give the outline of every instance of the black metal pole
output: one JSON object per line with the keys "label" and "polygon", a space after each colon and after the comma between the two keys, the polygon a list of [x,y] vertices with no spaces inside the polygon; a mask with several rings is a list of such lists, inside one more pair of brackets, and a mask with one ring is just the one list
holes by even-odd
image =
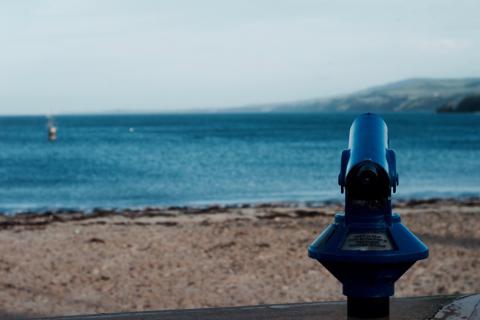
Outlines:
{"label": "black metal pole", "polygon": [[389,297],[369,298],[347,297],[347,310],[349,318],[360,318],[364,319],[379,318],[388,318],[389,314]]}

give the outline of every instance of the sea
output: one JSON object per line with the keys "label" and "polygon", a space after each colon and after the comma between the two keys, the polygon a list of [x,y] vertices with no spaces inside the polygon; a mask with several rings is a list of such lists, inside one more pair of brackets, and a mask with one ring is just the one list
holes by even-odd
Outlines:
{"label": "sea", "polygon": [[[43,116],[0,116],[0,212],[7,214],[68,209],[90,211],[96,208],[115,209],[174,206],[198,206],[277,202],[317,202],[342,200],[337,180],[341,151],[347,147],[349,127],[357,114],[352,113],[276,114],[176,114],[55,116],[54,121],[58,131],[58,139],[51,143],[47,138],[47,118]],[[400,183],[394,199],[461,197],[476,197],[480,195],[480,114],[391,113],[383,115],[389,129],[390,147],[396,151]]]}

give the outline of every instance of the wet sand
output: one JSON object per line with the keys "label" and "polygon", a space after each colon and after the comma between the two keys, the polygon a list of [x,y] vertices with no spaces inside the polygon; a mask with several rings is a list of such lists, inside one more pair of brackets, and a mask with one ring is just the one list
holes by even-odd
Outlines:
{"label": "wet sand", "polygon": [[[82,213],[48,213],[41,215],[20,215],[13,217],[0,217],[0,311],[13,314],[56,315],[166,309],[334,300],[343,299],[339,283],[317,262],[308,258],[306,252],[307,246],[333,218],[335,212],[341,211],[341,204],[332,203],[316,206],[304,206],[292,204],[269,204],[250,206],[195,208],[164,208],[117,212],[98,210],[88,216]],[[430,259],[416,263],[396,284],[396,296],[413,296],[480,292],[480,200],[434,200],[398,202],[395,206],[404,223],[430,247]]]}

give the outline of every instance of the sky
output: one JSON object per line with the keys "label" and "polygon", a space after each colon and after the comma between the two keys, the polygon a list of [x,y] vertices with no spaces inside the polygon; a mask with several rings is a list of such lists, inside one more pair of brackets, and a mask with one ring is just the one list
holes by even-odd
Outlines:
{"label": "sky", "polygon": [[229,0],[54,0],[0,0],[0,114],[45,114],[122,111],[174,112],[188,109],[234,107],[253,104],[291,101],[336,95],[411,77],[454,78],[480,76],[480,2],[476,0],[390,0],[337,0]]}

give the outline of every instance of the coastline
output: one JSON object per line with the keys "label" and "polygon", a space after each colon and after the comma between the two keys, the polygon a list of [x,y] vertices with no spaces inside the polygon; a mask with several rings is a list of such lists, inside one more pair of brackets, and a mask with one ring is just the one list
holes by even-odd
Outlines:
{"label": "coastline", "polygon": [[[6,313],[41,315],[52,315],[245,305],[336,300],[344,299],[339,283],[317,262],[307,258],[306,247],[332,219],[335,213],[342,210],[342,202],[303,204],[286,202],[251,205],[220,206],[214,205],[202,208],[183,207],[147,208],[140,210],[97,210],[87,214],[80,212],[50,212],[0,217],[0,304]],[[394,210],[400,214],[405,225],[418,235],[430,248],[430,257],[414,265],[396,284],[396,296],[414,296],[444,294],[471,293],[480,291],[480,198],[465,199],[434,199],[395,201]]]}
{"label": "coastline", "polygon": [[[299,209],[312,209],[328,207],[338,208],[337,212],[341,212],[344,202],[343,200],[333,199],[328,200],[312,201],[295,201],[297,200],[242,203],[243,202],[222,204],[213,202],[211,204],[191,205],[151,206],[131,208],[94,208],[90,210],[86,210],[69,208],[59,208],[40,210],[24,210],[13,212],[4,212],[0,211],[0,228],[10,226],[28,224],[46,224],[50,222],[63,222],[93,219],[101,217],[113,217],[120,216],[127,217],[132,219],[144,217],[153,217],[157,216],[174,218],[184,215],[200,215],[222,213],[236,213],[243,210],[258,210],[278,208]],[[480,196],[466,196],[462,197],[433,197],[396,199],[392,201],[393,211],[397,208],[420,206],[425,204],[430,205],[458,204],[468,206],[475,206],[480,205]]]}

